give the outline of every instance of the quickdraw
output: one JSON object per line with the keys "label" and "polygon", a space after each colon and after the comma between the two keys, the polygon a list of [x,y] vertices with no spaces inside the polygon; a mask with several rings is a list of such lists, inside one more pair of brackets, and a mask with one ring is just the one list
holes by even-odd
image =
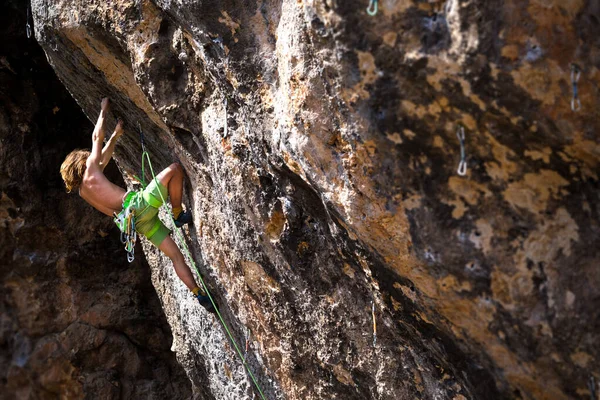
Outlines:
{"label": "quickdraw", "polygon": [[576,112],[581,109],[581,102],[579,98],[578,91],[578,82],[580,78],[581,72],[580,67],[576,64],[571,64],[571,80],[573,95],[571,102],[571,107],[572,111]]}
{"label": "quickdraw", "polygon": [[32,35],[32,29],[30,24],[31,16],[31,11],[30,6],[28,6],[27,11],[26,33],[28,39],[30,39]]}
{"label": "quickdraw", "polygon": [[370,0],[370,2],[368,8],[366,9],[367,13],[371,16],[375,16],[377,14],[378,10],[378,0]]}
{"label": "quickdraw", "polygon": [[467,166],[465,146],[465,135],[463,126],[459,126],[456,134],[460,144],[460,157],[461,157],[457,171],[458,175],[465,176],[467,172]]}

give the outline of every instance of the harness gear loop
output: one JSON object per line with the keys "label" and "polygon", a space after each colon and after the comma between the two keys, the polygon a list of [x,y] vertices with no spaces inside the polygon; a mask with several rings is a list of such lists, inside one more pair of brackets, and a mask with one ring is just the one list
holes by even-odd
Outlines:
{"label": "harness gear loop", "polygon": [[135,229],[135,219],[133,213],[129,213],[127,220],[127,239],[125,248],[127,252],[127,258],[129,263],[133,262],[134,258],[135,249],[135,245],[137,238],[137,233]]}
{"label": "harness gear loop", "polygon": [[370,0],[370,2],[368,8],[366,9],[367,13],[371,16],[375,16],[377,14],[378,10],[378,0]]}
{"label": "harness gear loop", "polygon": [[[166,213],[169,217],[173,226],[175,227],[174,231],[180,241],[186,256],[197,274],[203,289],[210,300],[219,319],[223,326],[241,361],[258,391],[262,400],[267,400],[256,378],[252,372],[241,350],[233,336],[229,328],[219,310],[212,296],[199,271],[182,234],[180,229],[176,229],[175,221],[171,212]],[[144,144],[142,144],[143,153],[142,157],[147,159],[153,181],[157,179],[156,178],[149,155],[145,148]],[[140,132],[140,136],[143,140],[144,134],[138,121],[138,125]],[[161,191],[158,192],[164,205],[166,201]]]}
{"label": "harness gear loop", "polygon": [[460,176],[465,176],[467,171],[467,166],[465,146],[465,137],[464,128],[461,124],[458,129],[456,134],[460,144],[460,157],[461,157],[457,171]]}
{"label": "harness gear loop", "polygon": [[120,230],[121,232],[120,239],[121,243],[125,245],[125,250],[127,253],[127,259],[129,263],[133,262],[135,255],[135,246],[137,239],[137,234],[135,226],[135,213],[129,205],[130,200],[134,193],[131,192],[126,195],[123,206],[123,210],[118,214],[114,213],[114,221]]}
{"label": "harness gear loop", "polygon": [[581,109],[581,103],[578,94],[578,82],[580,78],[581,73],[581,69],[578,65],[573,63],[571,66],[571,80],[573,95],[571,102],[571,109],[576,112]]}

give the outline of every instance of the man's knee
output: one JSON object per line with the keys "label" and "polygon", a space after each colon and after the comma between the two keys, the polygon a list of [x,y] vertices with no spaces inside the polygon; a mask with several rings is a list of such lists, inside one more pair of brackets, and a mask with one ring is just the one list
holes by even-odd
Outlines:
{"label": "man's knee", "polygon": [[177,248],[176,252],[175,250],[171,256],[171,259],[174,264],[179,264],[177,265],[185,264],[185,259],[182,253]]}
{"label": "man's knee", "polygon": [[170,169],[174,171],[175,174],[183,174],[183,170],[182,166],[178,163],[172,163],[169,167]]}
{"label": "man's knee", "polygon": [[183,176],[183,169],[179,163],[172,163],[160,173],[157,177],[160,183],[167,187],[168,187],[170,181],[173,177],[178,176]]}

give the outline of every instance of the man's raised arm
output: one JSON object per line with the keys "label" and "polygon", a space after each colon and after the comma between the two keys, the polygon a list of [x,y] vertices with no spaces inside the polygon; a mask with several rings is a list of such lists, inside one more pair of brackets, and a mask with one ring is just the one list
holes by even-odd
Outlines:
{"label": "man's raised arm", "polygon": [[116,127],[114,132],[109,139],[102,150],[101,166],[103,170],[109,162],[113,154],[116,143],[118,138],[122,135],[123,131],[123,124],[122,120],[119,120]]}
{"label": "man's raised arm", "polygon": [[101,111],[94,129],[92,137],[93,142],[92,147],[91,153],[87,160],[88,166],[94,164],[99,165],[102,160],[102,148],[105,135],[104,128],[105,119],[109,108],[109,98],[103,98],[101,104]]}

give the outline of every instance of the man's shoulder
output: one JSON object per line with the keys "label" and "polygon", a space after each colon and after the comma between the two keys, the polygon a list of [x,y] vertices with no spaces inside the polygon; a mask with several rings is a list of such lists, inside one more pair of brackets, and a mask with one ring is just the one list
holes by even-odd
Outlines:
{"label": "man's shoulder", "polygon": [[88,168],[85,172],[83,178],[83,185],[88,187],[92,186],[96,186],[99,184],[101,184],[107,180],[100,168]]}
{"label": "man's shoulder", "polygon": [[86,161],[86,169],[89,170],[102,170],[102,166],[101,159],[98,159],[90,155]]}
{"label": "man's shoulder", "polygon": [[89,163],[86,168],[86,170],[84,174],[84,179],[86,176],[91,177],[97,177],[104,176],[102,169],[97,163]]}

